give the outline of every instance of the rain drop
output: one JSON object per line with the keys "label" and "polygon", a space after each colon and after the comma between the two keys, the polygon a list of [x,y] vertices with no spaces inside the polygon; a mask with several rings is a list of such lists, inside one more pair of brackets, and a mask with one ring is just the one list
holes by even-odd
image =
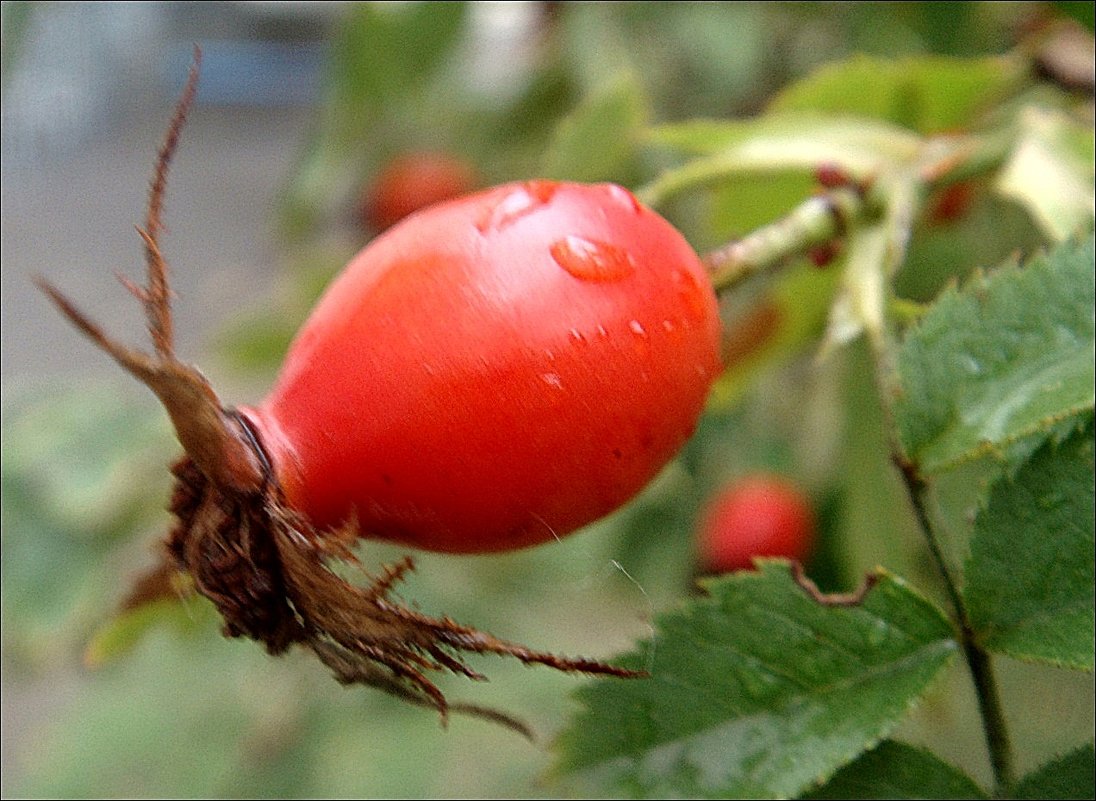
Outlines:
{"label": "rain drop", "polygon": [[607,184],[608,193],[621,205],[629,209],[634,213],[639,214],[643,209],[637,198],[628,190],[616,184]]}
{"label": "rain drop", "polygon": [[572,235],[556,241],[549,247],[552,258],[567,272],[580,280],[596,282],[609,282],[622,280],[632,274],[636,268],[633,258],[627,251],[615,245]]}
{"label": "rain drop", "polygon": [[707,302],[704,294],[694,276],[686,272],[676,270],[671,273],[671,278],[676,288],[678,295],[683,302],[692,320],[703,320],[707,312]]}
{"label": "rain drop", "polygon": [[496,205],[490,208],[476,224],[477,229],[484,234],[490,231],[498,232],[550,202],[558,187],[557,183],[546,181],[530,181],[504,196]]}

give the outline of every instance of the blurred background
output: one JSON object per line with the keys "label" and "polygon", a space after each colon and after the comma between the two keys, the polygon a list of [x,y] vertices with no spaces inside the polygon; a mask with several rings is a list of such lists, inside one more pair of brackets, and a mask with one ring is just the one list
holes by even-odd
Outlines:
{"label": "blurred background", "polygon": [[[199,95],[168,182],[163,247],[172,266],[180,354],[200,365],[228,402],[254,401],[268,388],[287,342],[327,279],[380,227],[363,198],[391,158],[407,151],[445,152],[459,158],[479,185],[539,175],[640,184],[658,173],[660,157],[629,148],[588,161],[566,157],[567,119],[593,97],[632,124],[755,114],[778,89],[822,64],[856,53],[971,55],[1004,53],[1053,15],[1090,15],[1092,3],[345,3],[341,2],[97,3],[3,2],[2,221],[3,537],[3,795],[13,796],[549,796],[547,743],[565,719],[575,678],[484,659],[489,685],[445,681],[448,694],[523,715],[544,736],[535,746],[481,721],[455,719],[444,732],[433,715],[362,689],[344,690],[301,654],[273,660],[252,644],[221,639],[213,612],[195,600],[106,645],[95,636],[167,527],[168,463],[177,447],[153,399],[62,321],[29,280],[45,275],[119,338],[138,345],[145,336],[138,306],[112,276],[142,274],[138,235],[155,154],[197,42],[205,53]],[[651,615],[689,592],[691,529],[703,494],[726,475],[761,467],[792,473],[811,491],[826,525],[852,541],[855,529],[894,518],[897,533],[908,529],[897,490],[866,478],[887,470],[867,454],[877,443],[843,427],[845,415],[867,430],[879,420],[869,391],[846,392],[854,360],[825,375],[806,374],[802,354],[784,355],[756,376],[753,398],[703,424],[695,444],[632,506],[563,543],[519,554],[461,559],[425,556],[402,596],[504,637],[559,652],[607,658],[650,633]],[[1041,696],[1016,713],[1047,751],[1023,757],[1033,763],[1091,728],[1091,683],[1064,674],[1060,686],[1088,701],[1056,706]],[[908,738],[937,744],[943,726],[957,761],[981,748],[970,707],[953,703],[947,686],[909,724]],[[822,581],[839,588],[879,561],[931,584],[921,555],[896,538],[815,566]],[[850,497],[833,479],[834,466],[854,457],[872,497]],[[690,222],[690,208],[671,209],[697,246],[714,245],[729,232]],[[1032,684],[1035,669],[1012,665],[1002,680],[1015,690]],[[1019,221],[1000,252],[1037,241],[1031,226]],[[736,223],[744,230],[781,212],[761,202]],[[968,263],[992,263],[1000,253],[969,255]],[[378,562],[400,552],[369,545]]]}

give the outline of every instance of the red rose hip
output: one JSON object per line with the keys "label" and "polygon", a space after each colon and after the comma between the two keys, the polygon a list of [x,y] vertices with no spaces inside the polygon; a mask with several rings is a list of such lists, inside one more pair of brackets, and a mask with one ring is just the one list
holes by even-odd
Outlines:
{"label": "red rose hip", "polygon": [[404,154],[395,158],[383,168],[363,193],[360,203],[361,220],[369,229],[384,230],[411,214],[430,205],[460,196],[473,190],[477,184],[475,172],[469,163],[453,155],[443,152],[419,151]]}
{"label": "red rose hip", "polygon": [[697,255],[673,227],[618,186],[539,181],[506,185],[429,208],[388,231],[360,252],[333,283],[297,336],[274,390],[262,404],[247,411],[272,459],[287,503],[322,529],[355,517],[363,536],[384,538],[439,552],[484,552],[521,548],[568,533],[627,502],[672,456],[691,434],[718,366],[719,326],[715,297]]}
{"label": "red rose hip", "polygon": [[725,572],[752,569],[754,556],[784,557],[801,562],[809,556],[813,544],[815,529],[813,510],[800,489],[782,477],[765,474],[753,474],[732,483],[715,496],[705,511],[699,524],[697,545],[700,568],[706,572]]}

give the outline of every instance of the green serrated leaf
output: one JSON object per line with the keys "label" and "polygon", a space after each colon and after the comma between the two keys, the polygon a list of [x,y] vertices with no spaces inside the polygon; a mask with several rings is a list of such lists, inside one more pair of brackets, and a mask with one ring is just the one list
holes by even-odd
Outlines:
{"label": "green serrated leaf", "polygon": [[859,116],[887,121],[924,134],[943,132],[971,125],[981,113],[1019,86],[1024,78],[1024,66],[1020,60],[1008,57],[970,59],[927,57],[892,60],[860,55],[844,61],[826,65],[807,77],[781,91],[769,105],[771,111],[808,110]]}
{"label": "green serrated leaf", "polygon": [[546,178],[590,182],[612,180],[620,181],[634,150],[646,113],[646,102],[641,85],[632,73],[624,73],[617,76],[587,98],[558,124],[549,148],[543,157],[541,175]]}
{"label": "green serrated leaf", "polygon": [[996,185],[998,191],[1022,204],[1047,236],[1058,242],[1092,229],[1096,207],[1096,191],[1094,187],[1094,149],[1092,124],[1082,125],[1061,111],[1028,107],[1020,115],[1020,133],[1017,144],[999,176]]}
{"label": "green serrated leaf", "polygon": [[1096,748],[1090,743],[1074,751],[1041,767],[1024,777],[1012,793],[1015,799],[1078,799],[1076,800],[1096,798]]}
{"label": "green serrated leaf", "polygon": [[972,778],[928,751],[895,741],[887,740],[840,770],[830,781],[805,797],[817,799],[979,799],[988,797]]}
{"label": "green serrated leaf", "polygon": [[960,291],[947,290],[904,340],[899,352],[898,365],[903,391],[894,404],[899,435],[907,454],[928,472],[938,471],[1041,432],[1049,432],[1056,422],[1094,407],[1094,249],[1092,236],[1083,241],[1064,244],[1050,253],[1036,257],[1023,269],[1011,265],[973,279]]}
{"label": "green serrated leaf", "polygon": [[976,520],[967,567],[965,595],[971,623],[985,648],[1014,657],[1091,670],[1094,665],[1094,593],[1096,549],[1094,545],[1093,454],[1092,427],[1087,427],[1060,444],[1047,443],[1012,477],[1001,478],[992,488],[988,503]]}
{"label": "green serrated leaf", "polygon": [[638,797],[789,797],[824,779],[887,734],[957,650],[952,630],[939,610],[894,577],[884,574],[858,605],[832,606],[820,604],[794,582],[788,563],[761,560],[759,571],[716,580],[705,586],[712,594],[658,620],[656,638],[620,662],[650,672],[650,679],[625,682],[600,682],[584,687],[578,694],[585,707],[560,738],[558,769],[608,792]]}
{"label": "green serrated leaf", "polygon": [[867,177],[892,164],[912,160],[919,150],[921,139],[907,130],[878,120],[859,120],[810,112],[771,113],[745,121],[697,121],[654,128],[647,134],[651,144],[670,147],[700,156],[665,173],[640,192],[646,202],[657,203],[678,193],[737,175],[790,170],[813,170],[824,164],[836,165],[855,177]]}

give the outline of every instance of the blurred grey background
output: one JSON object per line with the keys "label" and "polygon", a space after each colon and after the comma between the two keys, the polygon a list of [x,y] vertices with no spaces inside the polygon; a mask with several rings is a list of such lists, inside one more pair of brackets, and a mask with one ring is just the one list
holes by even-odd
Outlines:
{"label": "blurred grey background", "polygon": [[5,379],[28,374],[83,374],[114,369],[109,361],[78,341],[31,283],[32,274],[47,276],[118,336],[140,343],[142,322],[139,307],[112,277],[116,271],[139,278],[144,265],[134,225],[142,221],[154,157],[196,43],[203,45],[204,63],[198,104],[185,131],[167,189],[164,247],[174,273],[181,352],[192,356],[201,333],[268,288],[276,268],[272,224],[276,194],[300,150],[318,94],[324,31],[337,20],[340,3],[5,3],[2,126],[2,368]]}
{"label": "blurred grey background", "polygon": [[[117,271],[139,279],[144,266],[135,224],[142,221],[155,154],[186,74],[194,43],[200,43],[205,54],[198,104],[184,133],[168,186],[163,244],[173,271],[180,353],[196,359],[204,339],[239,308],[260,300],[276,279],[278,241],[273,227],[277,194],[303,146],[320,88],[324,42],[345,4],[278,2],[172,3],[3,3],[2,172],[0,301],[2,374],[6,391],[45,378],[128,380],[55,312],[30,280],[35,274],[49,278],[117,336],[137,345],[145,342],[141,309],[113,277]],[[78,691],[83,677],[75,666],[42,686],[4,676],[2,754],[4,787],[18,783],[18,752],[34,748],[35,722],[48,717]]]}

